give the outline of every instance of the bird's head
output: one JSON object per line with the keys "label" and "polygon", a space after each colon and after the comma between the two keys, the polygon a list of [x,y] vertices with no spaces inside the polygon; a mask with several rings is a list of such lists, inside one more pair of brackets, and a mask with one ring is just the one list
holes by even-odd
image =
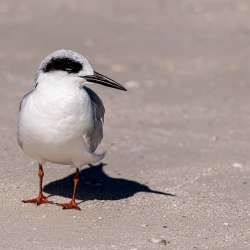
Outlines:
{"label": "bird's head", "polygon": [[40,65],[36,75],[35,82],[37,85],[38,80],[41,75],[46,74],[56,73],[62,76],[66,77],[71,77],[73,78],[82,85],[90,83],[95,83],[100,84],[105,86],[122,90],[126,91],[126,89],[121,85],[113,80],[94,71],[87,59],[78,53],[70,50],[61,49],[54,52],[49,55],[44,59]]}

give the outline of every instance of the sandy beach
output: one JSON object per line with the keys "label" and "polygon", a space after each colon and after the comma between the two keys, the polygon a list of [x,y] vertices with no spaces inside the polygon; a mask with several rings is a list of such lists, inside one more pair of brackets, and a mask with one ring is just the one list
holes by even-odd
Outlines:
{"label": "sandy beach", "polygon": [[[201,0],[180,1],[172,0],[142,1],[101,0],[87,1],[74,0],[36,1],[1,0],[0,5],[0,122],[0,201],[0,249],[69,249],[100,250],[203,249],[250,249],[250,198],[249,194],[250,180],[250,81],[250,5],[247,1]],[[39,64],[49,53],[62,48],[71,49],[85,56],[95,70],[115,80],[127,88],[128,93],[94,85],[90,86],[103,101],[105,108],[104,138],[97,152],[107,151],[107,155],[102,162],[81,168],[77,201],[83,211],[65,210],[55,205],[39,205],[23,204],[21,200],[35,197],[38,193],[38,164],[23,153],[16,140],[16,127],[19,105],[23,96],[34,87],[34,78]],[[44,168],[44,192],[53,202],[66,202],[72,196],[74,168],[48,163]]]}

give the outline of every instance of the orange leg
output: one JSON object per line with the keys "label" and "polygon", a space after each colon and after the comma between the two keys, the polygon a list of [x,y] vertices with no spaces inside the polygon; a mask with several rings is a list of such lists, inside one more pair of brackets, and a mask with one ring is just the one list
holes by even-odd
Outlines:
{"label": "orange leg", "polygon": [[77,205],[75,201],[76,191],[77,186],[79,182],[79,170],[77,167],[76,172],[74,178],[74,187],[72,199],[70,202],[66,203],[58,204],[58,206],[62,206],[64,210],[65,209],[72,209],[81,210],[79,206]]}
{"label": "orange leg", "polygon": [[48,200],[47,199],[43,194],[42,189],[42,183],[44,174],[43,169],[41,164],[39,164],[39,169],[38,174],[40,181],[39,189],[39,193],[38,197],[33,199],[28,200],[24,200],[21,202],[26,203],[33,203],[37,205],[38,205],[45,203],[50,203],[50,204],[54,203]]}

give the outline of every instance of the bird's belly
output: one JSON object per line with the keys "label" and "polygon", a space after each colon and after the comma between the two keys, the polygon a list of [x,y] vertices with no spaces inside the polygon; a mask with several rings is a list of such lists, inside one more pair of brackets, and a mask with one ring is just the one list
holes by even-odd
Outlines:
{"label": "bird's belly", "polygon": [[63,133],[68,131],[63,131],[61,136],[57,133],[53,133],[53,131],[45,130],[44,129],[44,133],[40,132],[39,133],[31,126],[29,126],[29,130],[25,130],[25,127],[22,132],[23,150],[26,154],[42,163],[44,161],[48,161],[54,163],[69,165],[73,163],[74,158],[78,158],[82,156],[86,150],[85,144],[83,142],[82,136],[79,138],[72,138],[68,135],[64,135]]}
{"label": "bird's belly", "polygon": [[28,151],[27,154],[34,158],[35,156],[38,160],[41,158],[45,161],[46,161],[58,164],[69,165],[73,164],[75,160],[80,158],[81,160],[84,156],[84,147],[83,143],[78,143],[80,147],[76,148],[76,142],[66,142],[64,143],[54,143],[53,145],[49,145],[45,143],[41,144],[36,143],[36,144],[31,147],[28,145],[25,146],[24,151]]}
{"label": "bird's belly", "polygon": [[82,157],[86,148],[82,138],[85,132],[92,127],[92,119],[90,115],[92,111],[90,107],[86,106],[84,109],[81,105],[84,103],[80,102],[77,106],[77,103],[73,105],[69,104],[57,105],[51,108],[40,103],[39,107],[33,103],[36,100],[29,98],[30,103],[23,108],[22,113],[22,117],[19,121],[19,131],[24,152],[41,163],[45,161],[68,165],[73,163],[74,159]]}

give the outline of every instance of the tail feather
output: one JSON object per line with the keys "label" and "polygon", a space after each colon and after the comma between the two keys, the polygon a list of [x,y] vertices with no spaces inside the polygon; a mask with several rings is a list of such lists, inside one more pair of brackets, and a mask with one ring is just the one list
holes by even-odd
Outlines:
{"label": "tail feather", "polygon": [[86,152],[86,154],[88,157],[89,163],[95,163],[101,161],[106,155],[107,151],[103,151],[105,152],[99,154],[95,153]]}

